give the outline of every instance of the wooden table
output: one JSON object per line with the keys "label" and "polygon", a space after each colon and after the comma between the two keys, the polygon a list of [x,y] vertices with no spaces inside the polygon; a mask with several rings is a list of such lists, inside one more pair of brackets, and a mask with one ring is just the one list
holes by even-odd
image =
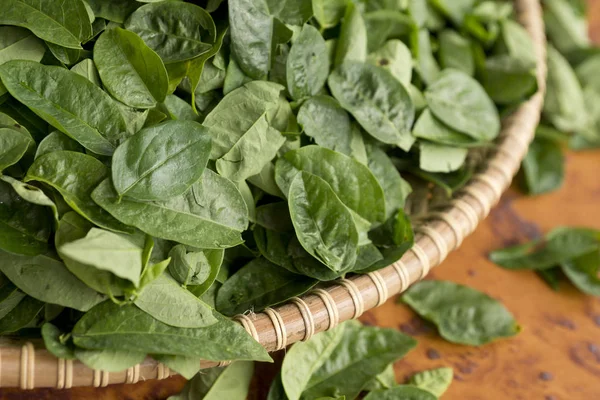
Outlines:
{"label": "wooden table", "polygon": [[[566,185],[556,193],[535,197],[525,197],[512,188],[472,236],[440,266],[431,271],[430,278],[455,281],[479,289],[502,301],[516,317],[524,330],[516,337],[478,348],[450,344],[441,339],[432,328],[417,317],[406,307],[391,300],[381,307],[365,314],[361,319],[364,323],[395,328],[413,336],[419,341],[418,347],[394,366],[399,382],[418,371],[444,366],[452,367],[455,372],[455,380],[443,400],[521,399],[526,400],[600,400],[600,299],[582,295],[566,282],[558,292],[553,292],[534,273],[505,271],[487,260],[488,252],[537,236],[559,225],[581,225],[600,229],[600,150],[581,153],[567,153]],[[116,385],[101,389],[78,388],[67,391],[44,389],[26,392],[13,389],[0,389],[0,399],[10,400],[79,399],[110,400],[162,400],[179,391],[185,382],[181,377],[174,377],[167,380],[142,383],[135,385]],[[277,369],[277,365],[262,364],[258,366],[252,389],[251,400],[265,400],[269,384]],[[591,8],[591,34],[600,44],[600,0],[589,0]],[[280,361],[282,353],[274,357]]]}

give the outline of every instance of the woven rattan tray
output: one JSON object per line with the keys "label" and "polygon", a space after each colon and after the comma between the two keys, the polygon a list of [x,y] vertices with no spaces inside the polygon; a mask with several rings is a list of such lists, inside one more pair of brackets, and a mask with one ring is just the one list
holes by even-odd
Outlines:
{"label": "woven rattan tray", "polygon": [[[451,251],[459,246],[464,238],[474,231],[480,221],[486,217],[518,170],[539,121],[545,87],[546,67],[544,28],[539,0],[515,0],[519,20],[533,37],[538,65],[539,92],[503,121],[503,129],[495,148],[470,183],[443,208],[429,213],[416,226],[416,239],[414,247],[398,262],[380,271],[337,281],[325,289],[317,289],[302,297],[293,299],[286,304],[257,314],[241,315],[236,318],[257,341],[270,351],[282,349],[295,342],[308,339],[316,333],[332,328],[342,321],[359,317],[364,311],[381,305],[390,297],[407,289],[412,283],[425,277],[432,267],[439,265]],[[149,358],[140,364],[120,373],[111,373],[89,369],[78,361],[57,359],[44,349],[42,343],[14,342],[4,339],[0,344],[0,387],[19,387],[26,389],[42,387],[69,388],[75,386],[89,386],[100,387],[115,383],[135,383],[141,380],[164,379],[173,374],[167,367]],[[220,365],[212,362],[201,362],[202,369]]]}

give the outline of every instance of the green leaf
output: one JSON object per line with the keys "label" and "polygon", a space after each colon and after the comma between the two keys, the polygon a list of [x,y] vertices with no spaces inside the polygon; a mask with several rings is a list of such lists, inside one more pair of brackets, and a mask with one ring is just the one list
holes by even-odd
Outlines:
{"label": "green leaf", "polygon": [[3,180],[0,183],[0,249],[13,253],[33,256],[39,254],[44,253],[48,247],[48,241],[52,228],[52,218],[51,214],[47,208],[27,201],[15,192],[11,185]]}
{"label": "green leaf", "polygon": [[431,40],[429,32],[425,29],[421,29],[416,33],[417,37],[417,42],[416,51],[418,51],[416,58],[416,62],[415,69],[421,78],[427,85],[431,85],[440,78],[441,71],[436,59],[433,54]]}
{"label": "green leaf", "polygon": [[453,68],[462,71],[468,75],[473,76],[475,72],[475,62],[472,53],[470,40],[453,30],[447,29],[439,33],[439,48],[440,63],[443,68]]}
{"label": "green leaf", "polygon": [[22,292],[7,278],[3,274],[2,278],[4,283],[0,289],[0,294],[2,298],[0,302],[0,319],[4,318],[9,313],[26,297],[26,294]]}
{"label": "green leaf", "polygon": [[177,328],[164,324],[132,305],[119,306],[109,301],[97,306],[84,315],[76,324],[72,333],[74,342],[77,346],[89,349],[102,349],[125,350],[143,353],[153,353],[188,356],[195,356],[203,359],[216,361],[233,359],[240,360],[272,361],[265,349],[248,334],[241,325],[215,314],[219,322],[208,327],[200,328]]}
{"label": "green leaf", "polygon": [[69,206],[91,222],[103,228],[121,232],[131,232],[131,228],[120,223],[99,207],[92,199],[90,195],[93,189],[108,176],[109,170],[103,163],[91,156],[85,154],[68,151],[55,151],[37,158],[28,171],[24,180],[27,182],[35,180],[50,185],[60,193]]}
{"label": "green leaf", "polygon": [[227,316],[231,316],[249,311],[258,312],[267,307],[281,303],[293,297],[302,295],[316,284],[315,280],[296,275],[262,258],[257,258],[246,265],[226,280],[218,292],[216,300],[216,309]]}
{"label": "green leaf", "polygon": [[543,116],[557,128],[562,131],[572,131],[582,129],[585,125],[587,121],[587,116],[585,100],[582,87],[574,71],[567,61],[557,50],[550,46],[548,49],[548,67],[547,88],[543,111]]}
{"label": "green leaf", "polygon": [[560,144],[553,141],[539,137],[536,137],[530,145],[528,152],[522,163],[522,169],[524,177],[524,182],[528,193],[534,195],[550,192],[558,189],[562,186],[564,178],[564,158]]}
{"label": "green leaf", "polygon": [[248,226],[247,208],[243,198],[233,183],[206,168],[202,179],[193,185],[191,189],[182,195],[163,202],[139,202],[124,198],[120,200],[110,181],[105,179],[92,193],[92,198],[102,207],[122,222],[135,227],[153,236],[200,248],[217,249],[232,247],[242,243],[241,234]]}
{"label": "green leaf", "polygon": [[[415,347],[416,343],[413,339],[392,329],[386,329],[371,327],[364,327],[356,322],[346,322],[338,329],[343,330],[342,337],[332,350],[329,357],[314,359],[314,355],[310,356],[307,361],[311,362],[308,381],[303,388],[302,399],[313,399],[334,393],[338,396],[345,396],[350,399],[356,398],[366,384],[376,376],[385,370],[388,365],[404,356],[408,351]],[[304,351],[299,350],[299,357],[289,360],[291,364],[295,360],[296,368],[305,368],[305,361],[301,358]],[[287,392],[289,385],[284,377],[283,382]],[[303,342],[293,346],[308,345]]]}
{"label": "green leaf", "polygon": [[286,24],[300,26],[309,20],[313,15],[312,4],[311,0],[265,0],[267,6],[270,14],[277,18]]}
{"label": "green leaf", "polygon": [[591,229],[579,228],[560,227],[554,229],[542,239],[535,240],[529,243],[491,252],[489,256],[491,261],[507,269],[519,269],[542,270],[551,268],[557,266],[562,263],[587,254],[600,248],[600,232]]}
{"label": "green leaf", "polygon": [[171,355],[162,355],[158,354],[156,355],[152,355],[152,358],[161,363],[166,365],[167,367],[183,376],[185,378],[189,380],[193,379],[195,375],[199,372],[200,368],[200,360],[196,357],[177,356]]}
{"label": "green leaf", "polygon": [[0,77],[10,93],[14,97],[56,128],[77,141],[87,149],[101,155],[111,155],[126,130],[125,123],[117,106],[107,93],[103,91],[84,77],[60,67],[46,66],[30,61],[12,61],[0,66]]}
{"label": "green leaf", "polygon": [[383,372],[378,375],[368,383],[362,390],[368,392],[385,389],[389,389],[396,386],[396,382],[394,368],[394,364],[389,364]]}
{"label": "green leaf", "polygon": [[41,2],[33,0],[6,0],[3,4],[3,12],[0,18],[0,25],[14,25],[29,29],[38,37],[48,42],[61,46],[73,49],[81,49],[80,43],[92,36],[92,29],[85,6],[81,0],[66,0],[58,6],[50,2]]}
{"label": "green leaf", "polygon": [[588,28],[585,16],[577,14],[576,10],[572,7],[569,1],[561,0],[544,0],[544,20],[547,34],[552,44],[562,53],[567,53],[579,49],[587,48],[591,45],[588,33]]}
{"label": "green leaf", "polygon": [[42,206],[50,207],[53,213],[56,222],[58,222],[59,218],[57,207],[55,203],[39,188],[22,182],[8,176],[0,176],[0,180],[1,180],[11,185],[14,191],[24,200],[30,203]]}
{"label": "green leaf", "polygon": [[245,400],[249,393],[250,385],[254,371],[254,363],[250,362],[238,361],[225,368],[213,368],[205,372],[197,374],[196,377],[186,384],[182,393],[177,396],[168,397],[168,400],[219,400],[223,399],[234,400]]}
{"label": "green leaf", "polygon": [[329,72],[329,56],[325,41],[317,29],[310,25],[304,25],[299,35],[294,41],[287,59],[287,65],[286,69],[288,90],[294,99],[300,99],[315,95],[320,92],[326,82]]}
{"label": "green leaf", "polygon": [[162,274],[141,291],[134,303],[138,307],[160,321],[171,326],[185,328],[199,328],[208,326],[217,323],[217,319],[212,314],[213,310],[193,294],[178,285],[176,281],[168,274]]}
{"label": "green leaf", "polygon": [[2,256],[3,262],[0,266],[0,270],[21,290],[27,294],[41,301],[61,305],[82,311],[86,311],[102,301],[104,297],[91,289],[80,281],[72,274],[68,270],[63,263],[45,255],[27,256],[14,255],[3,252]]}
{"label": "green leaf", "polygon": [[386,220],[395,215],[399,209],[403,208],[408,195],[412,192],[411,186],[403,179],[391,160],[382,149],[373,144],[368,144],[366,149],[368,160],[368,166],[383,190],[385,199],[385,218]]}
{"label": "green leaf", "polygon": [[293,226],[289,212],[288,205],[284,202],[276,202],[257,207],[256,212],[256,223],[261,226],[279,232],[289,232],[293,230]]}
{"label": "green leaf", "polygon": [[119,195],[143,201],[166,200],[183,194],[196,182],[201,178],[207,163],[211,148],[211,139],[205,127],[193,121],[169,121],[159,125],[141,130],[118,147],[114,154],[112,161],[112,180],[115,188]]}
{"label": "green leaf", "polygon": [[186,246],[182,245],[177,245],[170,250],[169,255],[173,261],[169,265],[169,271],[172,277],[184,286],[191,285],[203,285],[210,286],[216,277],[217,274],[223,260],[223,250],[208,250],[187,252]]}
{"label": "green leaf", "polygon": [[44,323],[41,329],[41,333],[46,349],[53,355],[58,358],[70,360],[75,359],[75,354],[73,346],[63,342],[62,338],[64,334],[61,330],[51,323]]}
{"label": "green leaf", "polygon": [[96,18],[103,18],[118,24],[124,23],[128,16],[134,11],[142,5],[140,2],[133,0],[85,0],[90,6]]}
{"label": "green leaf", "polygon": [[13,60],[29,60],[39,62],[41,61],[46,50],[42,41],[40,40],[27,29],[11,26],[0,26],[0,64]]}
{"label": "green leaf", "polygon": [[441,74],[440,78],[427,88],[425,95],[432,114],[448,126],[477,140],[486,141],[494,139],[500,133],[500,121],[497,110],[491,100],[477,81],[462,72],[455,70],[446,70]]}
{"label": "green leaf", "polygon": [[135,287],[139,287],[141,271],[142,271],[142,248],[136,245],[132,240],[128,240],[125,236],[95,228],[92,228],[85,237],[74,241],[63,244],[59,249],[60,253],[69,259],[98,269],[103,271],[107,271],[120,278],[130,281]]}
{"label": "green leaf", "polygon": [[457,131],[449,127],[434,116],[429,109],[425,109],[421,114],[414,127],[412,133],[415,137],[439,144],[454,147],[472,147],[480,145],[482,143],[463,133]]}
{"label": "green leaf", "polygon": [[348,1],[349,0],[312,0],[312,6],[315,18],[321,27],[326,28],[334,27],[341,21],[344,16]]}
{"label": "green leaf", "polygon": [[0,171],[1,171],[19,162],[24,156],[30,147],[36,146],[31,137],[18,130],[7,127],[0,127]]}
{"label": "green leaf", "polygon": [[466,161],[468,150],[463,148],[459,148],[422,141],[419,145],[420,153],[420,168],[425,171],[447,173],[460,169]]}
{"label": "green leaf", "polygon": [[[274,59],[277,45],[288,42],[292,36],[292,31],[270,13],[269,7],[270,3],[277,5],[277,1],[271,0],[230,0],[228,4],[229,8],[229,21],[231,40],[231,53],[237,64],[244,73],[253,79],[258,80],[266,79]],[[280,1],[280,10],[284,10],[286,6],[292,8],[306,2],[306,0],[292,2],[288,1]]]}
{"label": "green leaf", "polygon": [[339,37],[337,41],[334,66],[339,66],[346,62],[365,62],[367,57],[367,32],[364,20],[360,12],[353,2],[348,2],[343,19]]}
{"label": "green leaf", "polygon": [[561,263],[562,270],[573,284],[584,293],[593,296],[600,296],[600,278],[599,274],[600,266],[600,254],[598,249],[587,254]]}
{"label": "green leaf", "polygon": [[44,307],[44,303],[37,300],[32,297],[27,296],[23,300],[19,302],[17,306],[10,311],[5,317],[0,320],[0,334],[5,334],[15,332],[34,323],[37,317]]}
{"label": "green leaf", "polygon": [[474,289],[447,281],[422,281],[412,286],[402,297],[402,301],[409,305],[412,309],[422,317],[434,323],[438,328],[440,335],[449,342],[475,346],[479,346],[501,338],[514,336],[519,332],[520,328],[509,311],[501,303],[485,294]]}
{"label": "green leaf", "polygon": [[412,56],[410,50],[402,41],[394,39],[387,41],[380,49],[368,55],[368,61],[372,64],[383,68],[387,70],[406,87],[410,84],[412,76]]}
{"label": "green leaf", "polygon": [[137,9],[125,22],[125,28],[139,35],[149,47],[159,55],[165,64],[174,63],[192,59],[210,50],[216,38],[216,29],[214,21],[208,12],[202,8],[190,3],[166,1],[162,2],[147,4]]}
{"label": "green leaf", "polygon": [[[276,168],[276,181],[282,191],[287,194],[293,180],[301,170],[322,178],[326,182],[341,201],[348,207],[363,218],[373,223],[385,221],[385,202],[384,193],[376,178],[367,166],[345,155],[317,146],[312,145],[303,147],[297,150],[290,151],[277,161]],[[292,195],[288,195],[288,199],[293,199]]]}
{"label": "green leaf", "polygon": [[40,142],[37,148],[35,155],[35,160],[45,154],[63,150],[84,153],[84,149],[79,143],[59,131],[53,131]]}
{"label": "green leaf", "polygon": [[444,367],[425,371],[418,373],[412,376],[408,383],[429,392],[437,397],[441,397],[452,383],[454,373],[452,368]]}
{"label": "green leaf", "polygon": [[302,104],[298,112],[298,123],[302,126],[304,133],[310,137],[320,146],[351,156],[353,151],[352,146],[352,129],[349,115],[340,105],[337,100],[325,95],[319,95],[310,98]]}
{"label": "green leaf", "polygon": [[94,60],[105,89],[115,98],[128,106],[136,108],[154,108],[158,102],[164,101],[168,87],[168,79],[167,72],[160,57],[153,50],[149,48],[139,36],[132,32],[117,27],[106,31],[98,38],[94,47]]}
{"label": "green leaf", "polygon": [[90,368],[97,370],[101,370],[109,372],[120,372],[141,363],[147,355],[144,353],[126,350],[114,350],[110,349],[94,350],[75,348],[75,357],[85,365]]}
{"label": "green leaf", "polygon": [[432,0],[433,5],[445,15],[451,19],[456,25],[461,25],[465,18],[467,14],[471,12],[477,0]]}
{"label": "green leaf", "polygon": [[292,182],[288,193],[290,213],[298,239],[305,250],[334,271],[341,271],[354,265],[359,240],[357,228],[350,210],[340,201],[326,181],[315,175],[304,171],[296,175]]}
{"label": "green leaf", "polygon": [[436,396],[427,391],[414,386],[404,385],[400,385],[393,388],[371,392],[363,399],[368,400],[394,400],[398,399],[407,400],[437,400]]}
{"label": "green leaf", "polygon": [[411,147],[415,139],[410,135],[410,129],[413,123],[415,111],[410,97],[407,91],[399,81],[389,72],[379,67],[368,64],[356,63],[344,63],[329,76],[329,86],[334,96],[345,109],[349,111],[370,135],[385,143],[395,144],[407,152]]}

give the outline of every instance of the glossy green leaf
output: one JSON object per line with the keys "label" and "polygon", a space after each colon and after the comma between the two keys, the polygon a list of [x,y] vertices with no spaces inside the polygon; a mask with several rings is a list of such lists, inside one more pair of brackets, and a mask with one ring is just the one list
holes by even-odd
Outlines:
{"label": "glossy green leaf", "polygon": [[485,70],[482,77],[482,84],[486,91],[493,101],[499,104],[510,104],[519,103],[533,94],[537,89],[537,80],[535,70],[522,60],[511,56],[503,54],[503,55],[488,57],[485,61]]}
{"label": "glossy green leaf", "polygon": [[302,295],[316,284],[315,280],[293,274],[282,268],[262,258],[257,258],[242,268],[226,280],[218,292],[216,302],[216,309],[227,316],[231,316],[249,311],[258,312],[267,307],[281,303],[293,297]]}
{"label": "glossy green leaf", "polygon": [[558,189],[562,186],[564,178],[564,158],[560,144],[547,139],[536,137],[530,145],[528,152],[522,163],[522,169],[524,177],[524,183],[529,194],[535,195],[550,192]]}
{"label": "glossy green leaf", "polygon": [[329,28],[338,24],[344,16],[348,0],[312,0],[312,6],[315,19],[318,21],[319,25],[325,28]]}
{"label": "glossy green leaf", "polygon": [[143,201],[164,200],[181,195],[200,179],[207,164],[211,149],[211,138],[207,133],[207,129],[194,121],[169,121],[149,128],[143,129],[120,145],[115,152],[112,161],[112,180],[115,188],[119,195]]}
{"label": "glossy green leaf", "polygon": [[145,359],[146,355],[145,353],[125,350],[115,350],[109,349],[95,350],[75,348],[75,357],[85,365],[90,368],[97,370],[101,370],[109,372],[120,372],[141,363]]}
{"label": "glossy green leaf", "polygon": [[124,121],[116,105],[109,95],[82,76],[62,68],[51,66],[46,66],[30,61],[12,61],[0,66],[0,77],[12,96],[28,107],[38,115],[59,130],[77,141],[92,152],[103,155],[111,155],[126,130]]}
{"label": "glossy green leaf", "polygon": [[163,2],[146,4],[132,13],[125,23],[125,28],[139,35],[149,47],[155,51],[166,64],[192,59],[210,50],[216,38],[216,28],[213,20],[209,13],[202,8],[190,3],[165,1]]}
{"label": "glossy green leaf", "polygon": [[5,334],[15,332],[22,328],[26,327],[35,322],[37,317],[44,308],[44,303],[39,301],[32,297],[27,296],[23,300],[19,302],[17,306],[10,311],[5,317],[0,320],[0,334]]}
{"label": "glossy green leaf", "polygon": [[216,315],[219,322],[208,327],[200,328],[177,328],[164,324],[132,305],[119,306],[111,302],[104,302],[86,313],[76,324],[72,333],[74,342],[77,346],[89,349],[109,349],[134,351],[142,353],[156,353],[199,357],[203,359],[216,361],[233,359],[244,360],[271,361],[265,349],[258,343],[237,323]]}
{"label": "glossy green leaf", "polygon": [[85,237],[74,241],[63,244],[59,249],[60,253],[69,259],[80,263],[85,264],[103,271],[107,271],[120,278],[130,281],[135,287],[139,286],[142,267],[142,253],[143,249],[124,236],[92,227]]}
{"label": "glossy green leaf", "polygon": [[38,37],[44,40],[67,48],[80,49],[82,42],[91,36],[92,29],[85,6],[81,0],[65,0],[59,7],[51,2],[30,0],[6,0],[3,4],[3,12],[0,18],[0,25],[14,25],[29,29]]}
{"label": "glossy green leaf", "polygon": [[500,120],[496,108],[479,83],[464,73],[456,70],[446,70],[441,74],[440,78],[427,88],[425,95],[429,107],[433,115],[450,127],[475,139],[488,141],[493,139],[500,133]]}
{"label": "glossy green leaf", "polygon": [[427,142],[424,141],[419,144],[420,154],[420,168],[425,171],[432,172],[448,173],[460,169],[465,162],[468,153],[467,149]]}
{"label": "glossy green leaf", "polygon": [[[413,339],[394,330],[371,327],[364,327],[356,322],[347,322],[337,329],[343,330],[342,337],[327,358],[314,358],[314,349],[310,349],[313,356],[309,356],[307,361],[312,362],[312,366],[308,370],[310,378],[302,389],[301,399],[312,399],[328,395],[332,393],[349,398],[356,398],[366,384],[385,369],[389,364],[401,358],[410,350],[415,347],[416,343]],[[305,362],[302,358],[303,351],[298,351],[300,358],[295,357],[297,368],[305,368]],[[284,378],[284,385],[287,394],[288,386]]]}
{"label": "glossy green leaf", "polygon": [[238,361],[225,368],[214,368],[203,371],[195,376],[191,381],[187,383],[182,392],[178,395],[169,397],[168,400],[219,400],[223,399],[240,400],[245,400],[250,392],[250,384],[253,376],[254,368],[254,363],[250,362]]}
{"label": "glossy green leaf", "polygon": [[64,333],[54,325],[50,323],[44,323],[41,329],[41,333],[46,349],[53,355],[58,358],[66,359],[70,360],[75,359],[75,355],[74,348],[68,343],[63,342]]}
{"label": "glossy green leaf", "polygon": [[440,48],[439,52],[440,58],[440,63],[443,68],[452,68],[460,70],[468,75],[473,76],[475,72],[475,62],[472,53],[470,40],[453,30],[444,30],[439,35]]}
{"label": "glossy green leaf", "polygon": [[213,315],[213,310],[194,295],[182,287],[168,274],[162,274],[141,291],[134,303],[138,307],[160,321],[171,326],[185,328],[199,328],[208,326],[217,323],[217,319]]}
{"label": "glossy green leaf", "polygon": [[142,5],[141,3],[135,0],[85,0],[90,6],[95,16],[101,18],[111,21],[115,23],[122,24],[126,20],[129,15]]}
{"label": "glossy green leaf", "polygon": [[406,87],[410,84],[412,76],[412,56],[409,49],[402,41],[394,39],[388,41],[381,48],[374,52],[369,54],[368,61],[373,64],[388,70],[390,73]]}
{"label": "glossy green leaf", "polygon": [[600,296],[600,277],[599,273],[600,267],[600,252],[596,250],[587,254],[561,263],[561,267],[563,272],[576,287],[584,293],[593,296]]}
{"label": "glossy green leaf", "polygon": [[155,360],[167,366],[167,367],[183,376],[185,378],[189,380],[193,379],[195,375],[199,372],[200,368],[200,360],[196,357],[177,356],[171,355],[151,355]]}
{"label": "glossy green leaf", "polygon": [[419,117],[413,129],[412,133],[415,137],[439,144],[455,147],[468,147],[480,145],[480,142],[465,134],[457,131],[449,127],[434,116],[429,109],[425,109]]}
{"label": "glossy green leaf", "polygon": [[167,72],[159,55],[149,48],[139,36],[134,33],[117,27],[106,31],[98,38],[94,47],[94,61],[105,89],[116,99],[129,106],[137,108],[152,108],[159,102],[164,101],[168,87],[168,79]]}
{"label": "glossy green leaf", "polygon": [[37,187],[24,183],[9,176],[0,176],[0,180],[1,180],[11,185],[14,191],[24,200],[33,204],[49,207],[51,209],[55,219],[58,222],[59,217],[57,207],[55,203],[40,189]]}
{"label": "glossy green leaf", "polygon": [[342,65],[329,76],[329,86],[334,96],[345,109],[349,111],[370,135],[385,143],[394,144],[408,152],[415,140],[410,134],[410,129],[413,123],[415,111],[410,97],[407,91],[399,81],[389,72],[379,67],[368,64],[356,63],[347,63]]}
{"label": "glossy green leaf", "polygon": [[48,153],[55,151],[59,151],[63,150],[83,153],[84,149],[81,145],[74,140],[59,131],[54,131],[44,138],[39,144],[36,151],[35,156],[36,159]]}
{"label": "glossy green leaf", "polygon": [[3,284],[0,290],[0,295],[2,296],[2,300],[0,302],[0,320],[10,313],[26,296],[26,294],[20,291],[7,277],[3,276]]}
{"label": "glossy green leaf", "polygon": [[304,102],[298,112],[298,123],[302,126],[304,133],[314,140],[316,144],[347,155],[352,155],[352,130],[350,118],[346,111],[341,107],[337,100],[325,95],[318,95],[311,98]]}
{"label": "glossy green leaf", "polygon": [[67,270],[63,263],[45,255],[29,256],[12,255],[4,252],[2,256],[3,262],[0,269],[18,288],[30,296],[42,301],[76,309],[82,311],[86,311],[102,301],[104,297],[86,286]]}
{"label": "glossy green leaf", "polygon": [[15,164],[21,160],[30,147],[35,146],[32,138],[18,130],[7,127],[0,127],[0,171],[1,171]]}
{"label": "glossy green leaf", "polygon": [[436,396],[427,391],[417,387],[406,385],[401,385],[390,389],[376,390],[378,391],[371,392],[363,399],[368,400],[394,400],[398,399],[407,400],[437,400]]}
{"label": "glossy green leaf", "polygon": [[52,214],[48,208],[29,202],[24,199],[14,191],[10,184],[2,180],[0,183],[0,249],[13,253],[27,255],[31,256],[44,253],[48,247],[48,241],[52,228]]}
{"label": "glossy green leaf", "polygon": [[[27,29],[11,26],[0,26],[0,64],[13,60],[29,60],[39,62],[41,61],[46,50],[42,41],[40,40]],[[2,91],[0,83],[0,94]]]}
{"label": "glossy green leaf", "polygon": [[335,57],[335,66],[339,66],[346,62],[364,62],[367,57],[367,32],[364,20],[360,12],[353,2],[348,2],[343,19],[343,22],[341,26],[340,35],[337,41]]}
{"label": "glossy green leaf", "polygon": [[491,261],[507,269],[521,269],[542,270],[551,268],[565,262],[582,256],[596,250],[600,247],[600,232],[591,229],[581,228],[558,227],[551,231],[543,238],[525,244],[491,252],[489,256]]}
{"label": "glossy green leaf", "polygon": [[423,281],[414,285],[402,296],[402,300],[422,317],[434,323],[438,328],[440,335],[450,342],[469,345],[479,346],[501,338],[514,336],[519,332],[520,328],[509,311],[501,303],[485,294],[474,289],[447,281]]}
{"label": "glossy green leaf", "polygon": [[171,240],[199,248],[216,249],[232,247],[242,243],[241,234],[248,226],[247,208],[243,198],[233,183],[209,170],[205,170],[203,178],[184,194],[163,202],[140,202],[122,198],[119,202],[119,196],[108,179],[103,182],[92,193],[93,200],[123,223],[133,226],[155,237]]}
{"label": "glossy green leaf", "polygon": [[[376,178],[367,166],[345,155],[317,146],[306,146],[298,150],[290,151],[278,160],[276,167],[276,181],[283,192],[287,194],[293,180],[300,171],[304,171],[322,178],[344,204],[365,219],[372,222],[383,222],[385,218],[385,202],[384,193]],[[293,198],[290,194],[288,198]]]}
{"label": "glossy green leaf", "polygon": [[352,214],[340,200],[327,182],[316,175],[304,171],[296,175],[291,183],[288,195],[291,218],[299,240],[305,250],[333,270],[337,272],[355,263],[358,244],[358,232]]}
{"label": "glossy green leaf", "polygon": [[267,6],[270,14],[287,24],[300,26],[309,20],[313,15],[312,4],[311,0],[264,0]]}
{"label": "glossy green leaf", "polygon": [[288,57],[286,70],[287,76],[287,84],[288,90],[294,99],[300,99],[315,95],[322,89],[326,82],[329,72],[329,56],[325,41],[317,29],[310,25],[305,25],[293,44]]}
{"label": "glossy green leaf", "polygon": [[95,203],[90,196],[93,189],[107,177],[109,172],[107,167],[103,163],[91,156],[85,154],[68,151],[55,151],[37,158],[29,169],[25,178],[25,182],[34,181],[45,183],[58,190],[68,205],[88,220],[103,228],[121,232],[131,232],[131,228],[121,224]]}
{"label": "glossy green leaf", "polygon": [[452,382],[454,374],[452,368],[446,367],[423,371],[412,376],[408,383],[418,387],[419,388],[427,391],[437,397],[441,397],[449,387]]}

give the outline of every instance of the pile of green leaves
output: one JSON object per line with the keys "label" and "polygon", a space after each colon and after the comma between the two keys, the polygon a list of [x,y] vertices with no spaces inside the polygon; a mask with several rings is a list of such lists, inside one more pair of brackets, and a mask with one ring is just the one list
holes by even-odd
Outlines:
{"label": "pile of green leaves", "polygon": [[466,160],[469,150],[489,146],[500,131],[500,112],[509,112],[536,91],[532,45],[524,29],[511,19],[512,5],[503,1],[460,1],[238,0],[201,2],[113,0],[4,0],[0,20],[0,334],[43,336],[49,351],[62,358],[76,358],[94,368],[110,371],[123,370],[150,355],[189,378],[198,370],[198,360],[269,360],[265,350],[226,316],[270,306],[305,292],[321,281],[329,281],[350,273],[366,273],[395,263],[412,244],[413,234],[403,207],[411,189],[398,170],[435,182],[451,193],[468,179],[475,167]]}
{"label": "pile of green leaves", "polygon": [[522,185],[529,194],[541,194],[561,188],[564,178],[564,159],[563,150],[567,146],[575,150],[586,150],[600,147],[600,64],[600,49],[591,42],[588,36],[585,1],[577,0],[543,0],[544,14],[547,35],[549,42],[547,91],[541,124],[537,130],[535,139],[522,165]]}
{"label": "pile of green leaves", "polygon": [[[445,367],[416,373],[406,384],[400,385],[396,383],[393,364],[416,346],[415,340],[394,330],[361,326],[357,321],[349,321],[328,332],[319,333],[310,342],[294,344],[287,353],[280,373],[272,383],[267,400],[307,400],[320,399],[353,400],[362,394],[364,399],[371,400],[401,399],[434,400],[441,396],[451,384],[453,377],[453,369]],[[212,399],[245,400],[249,392],[249,388],[254,368],[252,362],[236,362],[225,368],[214,368],[200,373],[190,380],[180,395],[172,396],[168,400],[208,400]]]}
{"label": "pile of green leaves", "polygon": [[558,290],[560,282],[562,276],[566,276],[571,283],[584,293],[594,296],[600,296],[600,231],[588,228],[558,227],[548,233],[545,237],[520,245],[495,251],[490,254],[490,259],[497,264],[507,269],[516,270],[529,270],[536,271],[553,289]]}

